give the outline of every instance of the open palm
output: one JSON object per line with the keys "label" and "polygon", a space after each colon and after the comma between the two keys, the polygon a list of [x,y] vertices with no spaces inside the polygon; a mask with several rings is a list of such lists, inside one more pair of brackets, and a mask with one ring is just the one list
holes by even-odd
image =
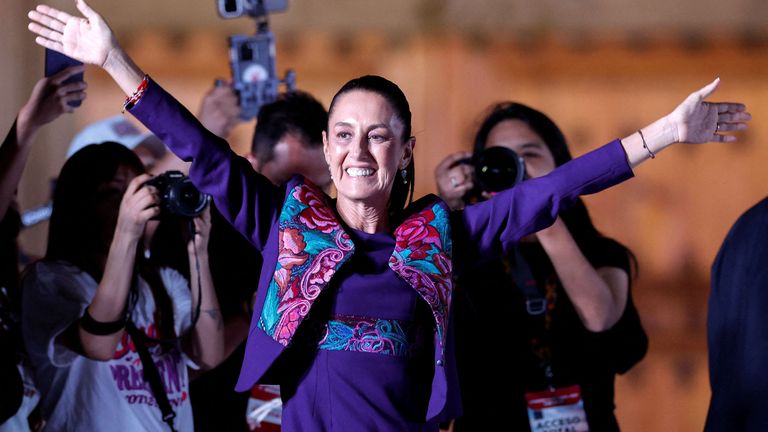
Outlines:
{"label": "open palm", "polygon": [[738,103],[716,102],[705,102],[704,99],[712,94],[719,87],[720,79],[716,80],[699,90],[691,94],[670,114],[669,119],[675,124],[677,132],[677,141],[686,143],[727,142],[736,141],[736,136],[722,134],[721,133],[742,130],[746,128],[745,122],[750,120],[751,116],[745,111],[745,105]]}
{"label": "open palm", "polygon": [[30,11],[28,15],[32,22],[28,25],[29,30],[38,35],[36,42],[44,47],[55,50],[85,63],[103,66],[107,60],[110,52],[118,45],[111,30],[105,20],[82,0],[77,0],[76,5],[84,17],[77,17],[45,5],[38,6],[34,11]]}

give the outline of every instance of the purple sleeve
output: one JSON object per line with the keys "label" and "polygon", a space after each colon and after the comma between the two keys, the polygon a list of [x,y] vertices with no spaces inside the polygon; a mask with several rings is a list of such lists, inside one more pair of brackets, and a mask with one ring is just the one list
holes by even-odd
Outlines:
{"label": "purple sleeve", "polygon": [[181,159],[191,163],[189,175],[193,183],[202,191],[212,196],[218,209],[227,220],[259,249],[263,249],[271,228],[276,221],[284,194],[267,179],[253,170],[249,162],[232,151],[226,141],[207,130],[191,113],[172,96],[150,79],[146,92],[130,112],[156,135]]}
{"label": "purple sleeve", "polygon": [[559,167],[548,175],[526,181],[512,188],[498,194],[491,199],[465,208],[459,219],[461,226],[463,256],[484,259],[500,256],[509,252],[509,248],[525,236],[550,226],[555,220],[561,208],[570,206],[581,195],[598,192],[632,177],[633,174],[620,141],[616,140],[600,148],[573,160]]}

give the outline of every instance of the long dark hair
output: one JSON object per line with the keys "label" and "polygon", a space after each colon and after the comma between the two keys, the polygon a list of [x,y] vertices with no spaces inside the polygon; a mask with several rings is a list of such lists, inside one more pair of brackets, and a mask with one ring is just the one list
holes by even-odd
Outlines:
{"label": "long dark hair", "polygon": [[[404,143],[411,138],[411,113],[408,101],[401,89],[394,83],[380,76],[366,75],[349,81],[336,93],[331,102],[329,109],[329,117],[332,112],[339,97],[348,92],[355,90],[367,91],[375,93],[383,97],[388,102],[395,112],[398,118],[403,124],[403,132],[401,138]],[[398,175],[393,184],[388,208],[390,216],[397,215],[413,198],[415,172],[413,155],[406,169],[406,174],[403,178]]]}
{"label": "long dark hair", "polygon": [[[53,196],[53,209],[50,221],[47,250],[45,260],[60,260],[65,261],[81,269],[98,281],[102,278],[104,265],[117,224],[118,212],[124,191],[106,188],[121,167],[127,168],[137,175],[144,173],[145,169],[137,155],[119,143],[105,142],[84,147],[69,158],[64,165],[57,180]],[[172,337],[175,332],[173,324],[173,307],[169,296],[156,269],[145,262],[142,245],[138,244],[136,255],[136,273],[142,276],[149,285],[156,305],[155,321],[158,332],[163,338]]]}
{"label": "long dark hair", "polygon": [[[573,159],[565,138],[559,127],[545,114],[535,109],[523,104],[515,102],[502,102],[492,106],[486,114],[479,128],[474,141],[474,153],[479,153],[486,147],[488,136],[493,128],[503,121],[512,120],[518,120],[523,122],[544,141],[553,157],[556,168]],[[595,227],[583,201],[580,197],[573,206],[561,211],[560,215],[577,243],[584,252],[595,244],[594,239],[599,238],[605,238]],[[636,260],[630,250],[621,245],[627,253],[631,263],[636,267]]]}

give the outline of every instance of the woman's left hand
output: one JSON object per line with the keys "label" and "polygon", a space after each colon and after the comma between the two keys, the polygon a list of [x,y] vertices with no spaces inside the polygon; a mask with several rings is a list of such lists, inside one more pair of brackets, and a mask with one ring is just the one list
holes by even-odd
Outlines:
{"label": "woman's left hand", "polygon": [[710,142],[733,142],[737,140],[735,136],[723,134],[723,132],[730,132],[743,130],[747,127],[745,123],[751,119],[751,115],[746,112],[745,104],[737,103],[705,102],[704,99],[710,96],[719,86],[720,80],[718,77],[711,83],[688,96],[668,117],[677,133],[676,142],[696,144]]}
{"label": "woman's left hand", "polygon": [[208,249],[208,245],[210,237],[211,223],[210,205],[208,205],[202,213],[193,219],[194,227],[194,231],[188,244],[188,253],[191,254],[197,253],[198,254],[206,254]]}

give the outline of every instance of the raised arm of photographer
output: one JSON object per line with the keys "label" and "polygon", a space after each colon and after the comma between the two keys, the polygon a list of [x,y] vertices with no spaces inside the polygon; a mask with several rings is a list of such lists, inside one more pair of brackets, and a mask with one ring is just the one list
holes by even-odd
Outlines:
{"label": "raised arm of photographer", "polygon": [[86,96],[85,92],[86,84],[82,82],[63,84],[65,80],[74,75],[83,71],[83,66],[76,66],[64,70],[50,77],[40,79],[35,85],[28,100],[19,112],[14,125],[6,138],[0,147],[0,220],[3,219],[13,199],[24,168],[31,152],[31,142],[41,127],[57,118],[62,114],[74,111],[74,107],[69,106],[67,102],[83,100]]}
{"label": "raised arm of photographer", "polygon": [[212,89],[207,92],[203,99],[197,116],[200,121],[207,129],[223,139],[227,139],[232,129],[242,121],[240,117],[241,111],[238,101],[238,96],[232,87],[228,85],[215,85]]}
{"label": "raised arm of photographer", "polygon": [[204,212],[193,220],[195,231],[193,235],[195,240],[189,242],[188,247],[190,274],[190,285],[193,305],[200,304],[200,315],[193,331],[185,342],[184,351],[205,370],[215,368],[224,358],[224,323],[214,287],[214,283],[210,269],[208,249],[211,227],[211,209],[209,205]]}
{"label": "raised arm of photographer", "polygon": [[698,144],[710,142],[735,142],[737,137],[723,133],[743,130],[747,128],[745,123],[751,119],[751,115],[745,111],[745,105],[738,103],[705,102],[704,99],[710,96],[718,87],[721,79],[717,78],[712,82],[699,90],[692,93],[671,113],[621,140],[629,162],[633,168],[648,159],[652,158],[671,144],[678,143]]}
{"label": "raised arm of photographer", "polygon": [[551,261],[558,276],[580,319],[586,328],[594,333],[610,329],[623,315],[628,296],[629,286],[629,275],[623,269],[616,267],[605,267],[595,268],[588,260],[581,250],[561,218],[557,218],[553,225],[535,234]]}

